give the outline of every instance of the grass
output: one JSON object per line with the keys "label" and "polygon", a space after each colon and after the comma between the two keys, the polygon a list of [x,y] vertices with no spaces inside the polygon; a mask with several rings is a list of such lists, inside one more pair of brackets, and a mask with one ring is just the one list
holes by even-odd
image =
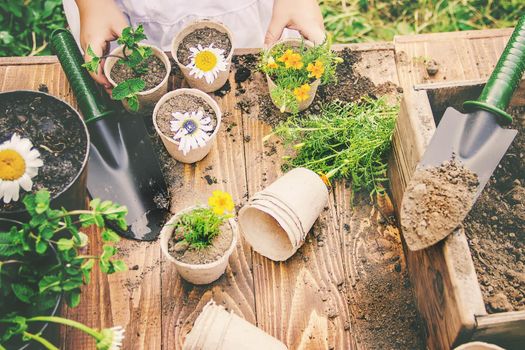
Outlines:
{"label": "grass", "polygon": [[525,8],[523,0],[361,0],[320,0],[327,30],[333,34],[334,42],[345,43],[353,43],[367,41],[391,41],[395,35],[413,34],[494,28],[512,27]]}
{"label": "grass", "polygon": [[[335,42],[344,43],[383,40],[389,41],[397,34],[424,33],[476,29],[510,27],[516,22],[518,16],[525,8],[522,0],[320,0],[326,27],[334,36]],[[45,55],[50,54],[48,43],[51,31],[67,25],[60,0],[1,0],[0,5],[0,56],[12,56]]]}

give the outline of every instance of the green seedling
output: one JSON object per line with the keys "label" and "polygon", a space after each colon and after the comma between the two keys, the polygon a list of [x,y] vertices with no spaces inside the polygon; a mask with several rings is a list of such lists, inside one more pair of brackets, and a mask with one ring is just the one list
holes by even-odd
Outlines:
{"label": "green seedling", "polygon": [[[123,30],[121,36],[117,39],[118,44],[123,45],[122,56],[106,55],[98,56],[89,45],[87,49],[87,53],[92,59],[82,65],[89,71],[95,73],[99,72],[101,60],[108,57],[118,57],[117,64],[123,64],[130,68],[135,75],[139,76],[147,72],[146,60],[154,53],[150,47],[142,46],[139,43],[147,38],[142,25],[139,25],[135,30],[131,27],[127,27]],[[146,84],[142,78],[131,78],[120,83],[113,89],[112,96],[114,100],[125,100],[132,111],[138,111],[139,105],[137,94],[143,90]]]}

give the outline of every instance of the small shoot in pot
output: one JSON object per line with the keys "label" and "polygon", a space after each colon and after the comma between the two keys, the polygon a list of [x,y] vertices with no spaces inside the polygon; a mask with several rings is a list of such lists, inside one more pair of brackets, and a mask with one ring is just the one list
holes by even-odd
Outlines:
{"label": "small shoot in pot", "polygon": [[[119,58],[116,64],[123,64],[130,68],[136,76],[147,73],[147,66],[146,61],[153,53],[152,48],[145,46],[141,46],[139,43],[147,38],[144,32],[143,26],[139,25],[136,29],[129,27],[124,28],[121,35],[117,40],[118,44],[123,45],[122,56],[105,55],[98,57],[89,45],[87,49],[87,53],[92,59],[82,65],[91,73],[98,73],[102,59],[109,57],[115,57]],[[138,111],[139,107],[139,103],[137,95],[139,92],[143,91],[146,85],[143,79],[139,78],[132,78],[122,82],[115,87],[112,92],[113,99],[118,100],[125,100],[132,111]]]}

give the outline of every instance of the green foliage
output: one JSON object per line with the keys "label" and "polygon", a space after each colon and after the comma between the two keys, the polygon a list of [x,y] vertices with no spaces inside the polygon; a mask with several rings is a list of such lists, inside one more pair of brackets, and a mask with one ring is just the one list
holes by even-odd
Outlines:
{"label": "green foliage", "polygon": [[213,209],[207,207],[198,208],[182,215],[177,223],[176,222],[175,230],[180,231],[184,233],[184,240],[189,243],[190,246],[199,249],[205,248],[210,245],[215,237],[219,236],[221,225],[231,216],[227,215],[218,215],[214,213]]}
{"label": "green foliage", "polygon": [[[129,79],[122,82],[115,87],[112,92],[112,97],[116,100],[125,100],[133,112],[139,110],[139,103],[137,94],[143,90],[146,84],[139,76],[147,72],[147,66],[146,61],[153,53],[152,48],[140,45],[140,41],[147,39],[144,33],[143,25],[139,25],[136,29],[129,27],[124,28],[121,35],[117,41],[120,45],[123,45],[122,56],[118,56],[118,60],[116,64],[122,64],[128,66],[133,72],[138,77]],[[83,65],[87,70],[94,73],[98,72],[100,64],[103,58],[111,57],[108,55],[98,57],[89,45],[86,52],[92,58]]]}
{"label": "green foliage", "polygon": [[320,114],[291,118],[279,126],[274,133],[283,138],[286,144],[294,146],[297,151],[294,157],[286,157],[285,168],[305,167],[330,178],[347,178],[351,179],[356,190],[363,188],[367,190],[372,194],[383,191],[383,185],[387,180],[386,172],[387,166],[385,157],[390,148],[391,141],[399,106],[389,104],[382,99],[375,100],[368,97],[360,102],[346,103],[338,101],[323,106]]}
{"label": "green foliage", "polygon": [[[335,80],[335,73],[337,64],[340,60],[335,52],[331,50],[330,39],[323,44],[312,47],[308,47],[303,43],[298,47],[291,47],[285,43],[277,45],[273,49],[262,52],[259,65],[259,69],[270,77],[277,87],[271,91],[272,99],[280,106],[284,106],[294,113],[298,113],[299,102],[297,97],[294,93],[294,90],[306,84],[312,84],[316,79],[308,69],[309,65],[318,62],[322,65],[323,69],[322,75],[319,77],[321,85],[326,84]],[[296,54],[300,55],[301,68],[287,67],[280,59],[285,56],[286,51],[291,49]]]}
{"label": "green foliage", "polygon": [[52,31],[58,28],[62,28],[66,26],[66,20],[62,8],[62,0],[2,0],[0,3],[0,56],[19,56],[48,55],[52,53],[47,45]]}
{"label": "green foliage", "polygon": [[[55,210],[50,208],[50,194],[45,189],[33,194],[29,194],[24,197],[23,202],[30,216],[29,222],[15,224],[8,232],[0,232],[0,319],[20,320],[5,328],[0,328],[0,345],[15,335],[20,335],[25,329],[24,318],[48,311],[54,307],[58,297],[62,296],[67,304],[71,307],[77,306],[80,300],[81,286],[89,283],[91,270],[97,260],[102,271],[108,274],[124,270],[126,266],[122,261],[113,259],[117,250],[112,244],[118,241],[118,236],[105,225],[110,222],[122,228],[126,228],[127,208],[108,201],[92,200],[90,204],[90,210],[65,211],[65,209]],[[94,224],[102,230],[103,252],[100,256],[81,255],[88,242],[88,237],[80,230]]]}
{"label": "green foliage", "polygon": [[376,1],[368,0],[320,0],[326,28],[333,34],[336,42],[345,43],[382,40],[389,41],[396,35],[427,33],[477,29],[510,27],[514,25],[524,8],[522,0],[502,0],[498,1],[486,0],[383,0]]}

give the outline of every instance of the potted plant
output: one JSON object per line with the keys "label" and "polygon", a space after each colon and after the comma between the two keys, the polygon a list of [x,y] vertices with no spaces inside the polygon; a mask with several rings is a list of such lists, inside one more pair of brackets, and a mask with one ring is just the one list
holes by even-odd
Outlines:
{"label": "potted plant", "polygon": [[124,106],[128,111],[145,113],[152,110],[156,102],[168,91],[168,80],[171,69],[171,64],[166,54],[157,47],[139,43],[147,38],[141,24],[136,29],[129,27],[125,28],[117,41],[120,45],[109,54],[100,57],[88,46],[87,53],[92,59],[83,65],[91,72],[98,72],[102,60],[104,60],[104,74],[113,86],[112,98],[116,100],[122,100]]}
{"label": "potted plant", "polygon": [[[23,202],[30,218],[24,222],[10,219],[0,219],[8,222],[11,226],[9,230],[0,232],[0,349],[12,349],[25,348],[28,342],[35,342],[47,349],[57,349],[42,333],[48,323],[61,324],[77,328],[94,337],[97,343],[97,349],[119,349],[123,336],[123,327],[114,327],[109,329],[95,330],[74,321],[55,316],[61,300],[71,307],[76,307],[80,301],[81,286],[89,284],[91,271],[97,261],[102,272],[109,274],[127,269],[125,262],[113,259],[118,249],[113,245],[119,241],[119,236],[110,229],[106,228],[106,224],[111,222],[123,228],[127,227],[125,216],[127,212],[126,208],[108,201],[102,202],[98,199],[91,200],[88,210],[55,210],[50,207],[51,193],[43,189],[38,192],[24,195]],[[94,224],[102,230],[103,249],[100,256],[83,254],[84,249],[90,240],[82,230]]]}
{"label": "potted plant", "polygon": [[[85,124],[78,113],[68,104],[48,94],[34,91],[13,91],[0,94],[0,128],[2,132],[0,136],[0,217],[23,221],[29,216],[20,199],[25,191],[33,193],[42,188],[48,188],[54,207],[72,209],[85,208],[87,165],[89,153],[89,135]],[[10,227],[4,222],[0,222],[0,231]]]}
{"label": "potted plant", "polygon": [[297,113],[309,107],[315,97],[318,86],[326,84],[335,80],[335,73],[337,64],[343,61],[331,49],[330,41],[326,40],[324,44],[314,46],[311,42],[295,38],[281,40],[262,53],[262,57],[259,66],[261,71],[266,74],[270,95],[273,102],[282,112]]}
{"label": "potted plant", "polygon": [[177,160],[184,163],[193,163],[202,160],[209,152],[216,137],[221,124],[221,112],[217,103],[208,94],[196,89],[186,89],[182,88],[168,93],[161,98],[155,107],[153,114],[153,124],[163,143],[170,155]]}
{"label": "potted plant", "polygon": [[199,20],[189,24],[180,31],[174,38],[172,42],[171,51],[173,57],[183,74],[185,79],[191,87],[207,92],[212,92],[221,88],[228,80],[233,52],[233,36],[229,29],[224,25],[216,21],[206,20]]}
{"label": "potted plant", "polygon": [[234,204],[232,198],[228,193],[216,190],[208,200],[208,206],[200,205],[187,208],[174,215],[165,225],[161,231],[161,249],[168,261],[174,263],[181,277],[194,284],[208,284],[216,280],[224,273],[227,266],[229,257],[235,248],[238,237],[237,226],[233,216]]}

